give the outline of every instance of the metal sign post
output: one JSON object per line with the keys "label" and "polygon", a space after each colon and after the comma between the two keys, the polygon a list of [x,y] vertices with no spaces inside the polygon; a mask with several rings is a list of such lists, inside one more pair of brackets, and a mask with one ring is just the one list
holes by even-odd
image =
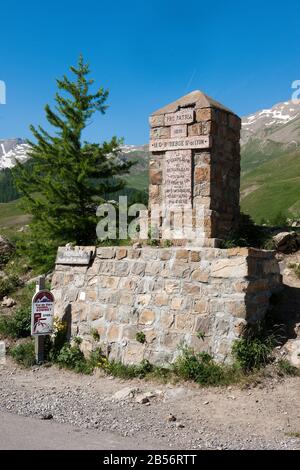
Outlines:
{"label": "metal sign post", "polygon": [[45,276],[39,276],[36,286],[36,291],[33,297],[32,302],[31,333],[31,335],[35,337],[35,355],[37,364],[44,362],[45,339],[45,335],[51,334],[53,329],[53,315],[54,299],[53,294],[49,291],[45,290]]}

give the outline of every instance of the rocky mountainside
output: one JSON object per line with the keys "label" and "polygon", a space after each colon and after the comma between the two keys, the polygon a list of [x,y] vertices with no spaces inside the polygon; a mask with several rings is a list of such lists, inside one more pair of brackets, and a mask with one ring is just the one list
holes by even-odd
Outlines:
{"label": "rocky mountainside", "polygon": [[298,102],[288,101],[274,105],[271,109],[265,109],[245,117],[242,120],[242,127],[241,144],[244,145],[248,143],[250,139],[257,139],[265,143],[271,141],[286,145],[286,146],[295,148],[299,146],[300,142],[299,127],[300,129],[300,99]]}

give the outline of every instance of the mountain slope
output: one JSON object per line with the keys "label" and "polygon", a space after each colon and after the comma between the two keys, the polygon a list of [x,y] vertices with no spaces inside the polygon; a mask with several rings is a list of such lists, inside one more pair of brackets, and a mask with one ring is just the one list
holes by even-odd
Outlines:
{"label": "mountain slope", "polygon": [[274,223],[280,214],[289,218],[300,218],[300,152],[295,152],[278,156],[260,165],[255,169],[246,173],[242,179],[241,186],[241,207],[243,211],[251,215],[254,220],[259,223],[263,221],[267,222]]}

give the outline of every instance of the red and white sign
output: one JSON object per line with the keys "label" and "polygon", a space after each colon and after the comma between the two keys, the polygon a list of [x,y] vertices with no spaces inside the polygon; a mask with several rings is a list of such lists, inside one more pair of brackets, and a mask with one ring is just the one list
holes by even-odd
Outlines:
{"label": "red and white sign", "polygon": [[31,331],[31,335],[44,335],[51,334],[53,331],[54,302],[54,295],[49,291],[45,290],[41,290],[34,295],[32,301]]}

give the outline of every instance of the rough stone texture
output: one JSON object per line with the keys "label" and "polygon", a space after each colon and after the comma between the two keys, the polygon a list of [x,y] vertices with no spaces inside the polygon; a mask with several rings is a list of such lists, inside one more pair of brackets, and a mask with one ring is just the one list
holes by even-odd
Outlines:
{"label": "rough stone texture", "polygon": [[[281,277],[278,264],[272,252],[245,248],[222,249],[214,248],[131,248],[108,247],[97,249],[95,258],[89,266],[57,265],[52,281],[52,291],[55,297],[55,314],[70,321],[72,335],[80,335],[83,339],[82,348],[87,352],[91,350],[93,342],[92,331],[96,329],[100,336],[100,344],[111,359],[121,360],[126,363],[137,363],[146,358],[153,363],[166,364],[176,358],[179,344],[183,341],[198,351],[206,350],[220,361],[229,361],[232,342],[239,337],[245,324],[262,320],[268,308],[271,294],[281,288]],[[143,345],[136,340],[136,332],[144,332],[147,340]],[[204,341],[196,335],[200,332],[205,334]]]}

